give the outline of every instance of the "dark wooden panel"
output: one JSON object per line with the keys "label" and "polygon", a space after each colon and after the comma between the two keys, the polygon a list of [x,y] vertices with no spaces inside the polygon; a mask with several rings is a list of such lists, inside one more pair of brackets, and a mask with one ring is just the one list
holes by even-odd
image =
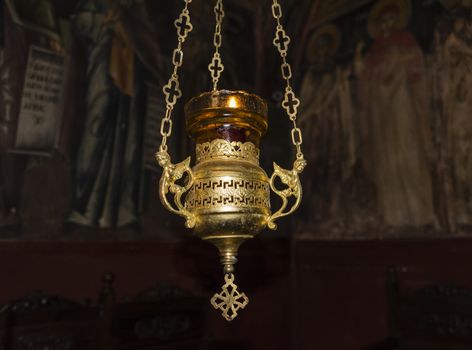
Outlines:
{"label": "dark wooden panel", "polygon": [[439,281],[451,282],[468,288],[472,287],[472,240],[426,240],[338,242],[298,242],[296,248],[296,280],[297,290],[295,322],[297,349],[325,349],[348,350],[365,348],[389,337],[387,292],[386,285],[388,267],[396,265],[399,269],[398,275],[401,285],[408,289],[417,289]]}
{"label": "dark wooden panel", "polygon": [[5,302],[37,290],[43,290],[51,294],[64,296],[75,300],[96,299],[97,292],[101,287],[101,276],[110,270],[116,277],[115,286],[117,302],[121,302],[134,296],[158,282],[176,286],[190,291],[208,301],[204,306],[205,332],[208,339],[219,349],[221,344],[232,345],[237,344],[237,350],[270,348],[277,350],[288,349],[290,342],[290,317],[291,287],[289,242],[285,240],[262,240],[256,239],[242,246],[236,271],[240,287],[250,298],[249,306],[239,314],[238,318],[229,325],[209,303],[210,296],[219,289],[223,280],[217,250],[211,246],[198,240],[187,240],[171,243],[147,242],[54,242],[0,242],[0,278],[3,282],[0,291],[0,302]]}

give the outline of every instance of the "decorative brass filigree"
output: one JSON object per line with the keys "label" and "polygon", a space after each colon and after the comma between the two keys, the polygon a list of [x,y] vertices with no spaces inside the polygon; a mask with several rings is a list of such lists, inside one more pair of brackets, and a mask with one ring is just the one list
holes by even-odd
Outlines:
{"label": "decorative brass filigree", "polygon": [[222,72],[224,71],[224,67],[219,50],[221,46],[222,42],[222,22],[225,15],[223,3],[223,0],[216,0],[214,8],[214,12],[216,21],[215,30],[213,40],[215,51],[211,61],[208,67],[213,83],[213,91],[217,91],[218,87],[218,83]]}
{"label": "decorative brass filigree", "polygon": [[190,13],[188,8],[192,0],[184,0],[185,5],[178,18],[174,21],[174,25],[177,30],[178,44],[173,53],[172,61],[173,65],[173,72],[166,85],[163,86],[163,91],[166,103],[166,111],[161,121],[160,129],[160,133],[162,137],[160,148],[159,147],[160,152],[165,152],[168,150],[167,139],[172,135],[172,114],[175,104],[182,95],[182,92],[179,85],[179,69],[183,63],[183,54],[182,47],[187,37],[189,32],[193,30],[193,25],[191,24]]}
{"label": "decorative brass filigree", "polygon": [[[168,210],[185,218],[187,228],[193,228],[195,225],[195,215],[186,209],[182,201],[182,196],[193,186],[194,180],[193,173],[190,167],[191,158],[189,157],[182,162],[177,164],[172,164],[170,156],[166,151],[161,151],[156,154],[156,158],[160,166],[164,169],[160,181],[159,193],[161,201]],[[174,206],[169,203],[167,196],[168,192],[174,194]],[[175,183],[183,178],[186,173],[187,177],[184,181],[184,186]]]}
{"label": "decorative brass filigree", "polygon": [[[233,273],[239,247],[242,243],[258,234],[267,227],[276,229],[274,221],[295,211],[301,202],[302,191],[299,176],[306,164],[301,147],[303,140],[302,133],[297,124],[297,116],[300,102],[291,86],[292,70],[287,58],[289,45],[291,41],[282,24],[282,10],[279,0],[272,0],[272,14],[276,23],[275,35],[273,42],[281,57],[281,74],[286,84],[284,98],[281,103],[292,124],[291,140],[296,152],[296,159],[291,170],[284,169],[274,163],[274,172],[270,179],[259,165],[259,150],[256,145],[267,130],[267,104],[258,96],[241,91],[218,90],[218,83],[224,68],[219,50],[222,42],[222,22],[224,15],[223,0],[216,0],[214,8],[216,23],[213,41],[215,50],[209,66],[214,90],[195,97],[186,105],[185,110],[188,134],[197,142],[196,151],[197,161],[194,167],[190,169],[190,157],[178,164],[173,164],[169,155],[167,142],[172,133],[173,125],[171,117],[176,103],[182,95],[180,85],[179,71],[183,64],[183,44],[192,28],[189,7],[192,0],[183,0],[185,5],[174,24],[177,30],[178,44],[172,55],[173,71],[163,90],[166,106],[160,128],[162,139],[156,158],[164,170],[160,182],[159,193],[164,206],[172,212],[185,218],[187,227],[192,228],[199,237],[215,245],[220,253],[220,261],[224,267],[225,281],[221,293],[213,295],[211,302],[214,307],[221,310],[228,322],[237,317],[237,312],[249,303],[246,295],[237,291]],[[271,214],[270,210],[270,188],[282,199],[281,209]],[[222,136],[219,131],[221,127],[230,130],[244,131],[245,139],[253,142],[238,142],[242,139],[232,132]],[[278,190],[275,183],[278,178],[286,188]],[[168,202],[169,191],[173,196],[173,203]]]}
{"label": "decorative brass filigree", "polygon": [[286,83],[284,98],[281,105],[285,110],[289,118],[293,125],[291,133],[292,142],[296,149],[296,156],[297,160],[303,160],[303,153],[301,147],[303,140],[301,131],[297,125],[297,120],[298,108],[300,104],[300,100],[298,99],[293,91],[291,84],[292,72],[290,63],[287,62],[288,47],[291,41],[290,37],[287,35],[282,23],[282,9],[279,0],[272,0],[272,14],[276,23],[276,27],[275,36],[273,40],[273,44],[277,49],[280,55],[282,61],[281,66],[281,74]]}
{"label": "decorative brass filigree", "polygon": [[225,275],[225,283],[222,287],[222,291],[219,293],[215,293],[211,300],[212,306],[216,309],[220,309],[224,318],[228,321],[231,321],[238,315],[238,311],[245,308],[249,302],[249,298],[243,293],[238,292],[238,287],[234,282],[235,276],[231,273]]}
{"label": "decorative brass filigree", "polygon": [[254,207],[270,208],[270,188],[268,183],[256,179],[234,178],[230,178],[229,180],[227,176],[223,178],[210,178],[199,180],[195,180],[194,185],[191,189],[187,198],[186,203],[187,209],[191,210],[198,209],[213,208],[227,206],[231,206],[247,208]]}
{"label": "decorative brass filigree", "polygon": [[240,142],[234,141],[232,142],[221,139],[215,139],[210,142],[201,143],[196,145],[196,156],[197,162],[213,159],[221,158],[226,159],[245,160],[257,165],[259,164],[259,160],[260,150],[251,142]]}
{"label": "decorative brass filigree", "polygon": [[[289,215],[295,211],[300,204],[302,196],[302,189],[299,177],[299,174],[302,172],[306,165],[306,161],[303,159],[295,159],[292,170],[286,170],[279,166],[274,161],[274,172],[270,179],[270,184],[271,188],[282,200],[281,208],[270,216],[268,220],[267,225],[270,229],[275,230],[278,226],[273,222],[277,219]],[[280,190],[276,188],[275,183],[276,178],[279,178],[283,184],[287,186],[287,188]],[[289,197],[295,197],[295,202],[289,210],[285,211],[289,202]]]}

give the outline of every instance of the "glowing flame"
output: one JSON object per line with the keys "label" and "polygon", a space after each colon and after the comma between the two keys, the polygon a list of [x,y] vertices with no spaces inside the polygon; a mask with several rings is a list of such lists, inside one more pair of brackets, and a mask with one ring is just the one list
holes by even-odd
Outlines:
{"label": "glowing flame", "polygon": [[231,96],[228,102],[228,107],[231,108],[238,108],[238,102],[236,97],[232,96],[232,98]]}

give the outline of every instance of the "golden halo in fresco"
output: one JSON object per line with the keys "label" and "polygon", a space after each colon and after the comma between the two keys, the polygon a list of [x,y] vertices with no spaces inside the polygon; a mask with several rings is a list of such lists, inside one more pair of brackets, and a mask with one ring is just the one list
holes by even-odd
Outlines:
{"label": "golden halo in fresco", "polygon": [[381,32],[380,23],[381,18],[384,13],[394,11],[397,15],[397,20],[394,26],[398,29],[402,29],[406,27],[410,19],[411,13],[411,5],[410,0],[378,0],[372,8],[369,15],[368,20],[368,29],[369,35],[373,38],[377,38]]}
{"label": "golden halo in fresco", "polygon": [[320,41],[323,37],[324,50],[327,50],[323,53],[328,57],[332,57],[338,50],[340,46],[341,42],[341,36],[340,32],[336,26],[332,24],[327,24],[315,30],[311,35],[307,45],[306,54],[306,58],[309,63],[317,63],[318,60],[321,41]]}

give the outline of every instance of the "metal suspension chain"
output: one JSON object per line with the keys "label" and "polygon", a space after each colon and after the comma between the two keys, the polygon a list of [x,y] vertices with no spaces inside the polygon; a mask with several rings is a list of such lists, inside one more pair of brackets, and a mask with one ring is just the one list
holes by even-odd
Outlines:
{"label": "metal suspension chain", "polygon": [[188,7],[192,0],[184,0],[185,5],[178,18],[173,22],[177,30],[178,42],[177,48],[173,52],[172,58],[173,68],[173,72],[167,83],[163,88],[166,104],[166,112],[161,122],[160,131],[162,138],[161,144],[159,150],[161,152],[167,152],[168,148],[167,142],[167,138],[171,136],[172,132],[172,122],[171,118],[174,107],[179,98],[182,96],[182,92],[180,88],[179,77],[179,69],[183,63],[183,54],[182,47],[188,35],[188,33],[192,31],[193,27],[190,20],[190,15]]}
{"label": "metal suspension chain", "polygon": [[301,130],[297,126],[297,118],[298,108],[300,105],[300,100],[298,99],[293,91],[291,84],[292,73],[291,66],[287,61],[287,57],[288,47],[291,40],[287,34],[281,23],[282,13],[282,9],[277,0],[273,0],[272,9],[272,14],[276,22],[275,36],[273,40],[273,44],[277,49],[282,59],[281,70],[281,74],[286,83],[284,98],[281,105],[285,110],[289,118],[293,125],[291,132],[291,136],[292,142],[296,149],[296,158],[303,161],[304,157],[301,148],[303,141]]}
{"label": "metal suspension chain", "polygon": [[213,42],[215,49],[212,59],[208,67],[213,83],[213,91],[217,91],[218,84],[221,74],[224,70],[224,66],[222,62],[221,56],[219,52],[222,42],[222,36],[221,32],[222,28],[222,21],[225,15],[223,4],[223,0],[216,0],[216,3],[214,7],[214,11],[215,15],[216,23],[214,35]]}

